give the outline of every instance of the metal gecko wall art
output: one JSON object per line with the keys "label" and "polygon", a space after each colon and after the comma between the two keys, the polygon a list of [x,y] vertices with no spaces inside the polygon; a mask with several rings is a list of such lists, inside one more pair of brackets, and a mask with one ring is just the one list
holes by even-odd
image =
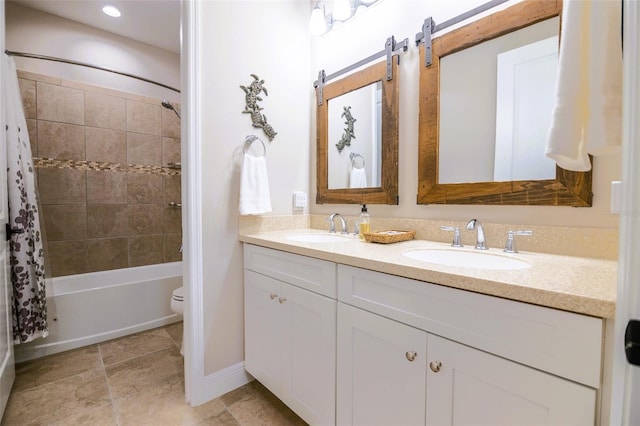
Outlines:
{"label": "metal gecko wall art", "polygon": [[260,112],[263,108],[259,106],[258,102],[263,100],[260,96],[261,92],[268,96],[267,90],[264,86],[264,80],[261,80],[256,74],[249,74],[255,79],[247,87],[240,84],[240,88],[245,92],[245,100],[246,104],[243,113],[250,114],[253,127],[262,128],[264,132],[271,142],[277,134],[277,133],[270,124],[268,124],[266,115],[265,115]]}
{"label": "metal gecko wall art", "polygon": [[347,126],[344,130],[344,132],[340,140],[336,145],[336,146],[340,154],[342,150],[343,150],[345,146],[351,146],[351,139],[355,139],[354,128],[354,124],[357,120],[352,116],[351,111],[351,106],[343,106],[344,111],[340,116],[345,118],[345,123]]}

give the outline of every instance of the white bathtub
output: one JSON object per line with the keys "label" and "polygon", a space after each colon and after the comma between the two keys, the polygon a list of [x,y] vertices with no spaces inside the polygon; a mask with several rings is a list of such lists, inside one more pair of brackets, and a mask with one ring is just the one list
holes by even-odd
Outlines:
{"label": "white bathtub", "polygon": [[183,318],[173,313],[170,308],[171,292],[182,285],[182,262],[169,263],[53,278],[47,293],[49,332],[48,338],[14,346],[16,363],[100,342],[179,321]]}

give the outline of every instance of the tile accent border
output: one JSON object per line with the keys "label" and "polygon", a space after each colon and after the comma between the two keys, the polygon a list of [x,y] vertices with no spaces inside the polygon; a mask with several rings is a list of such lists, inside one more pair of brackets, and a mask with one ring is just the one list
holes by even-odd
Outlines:
{"label": "tile accent border", "polygon": [[155,174],[169,176],[181,175],[181,170],[168,167],[130,164],[128,165],[115,163],[78,160],[57,159],[41,157],[34,157],[33,161],[36,168],[70,169],[84,171],[104,171],[131,172],[145,174]]}

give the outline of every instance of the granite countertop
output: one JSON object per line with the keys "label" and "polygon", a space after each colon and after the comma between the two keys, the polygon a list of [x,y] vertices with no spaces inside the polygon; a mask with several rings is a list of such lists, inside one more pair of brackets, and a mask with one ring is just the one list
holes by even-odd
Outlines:
{"label": "granite countertop", "polygon": [[388,244],[367,243],[354,237],[345,237],[344,241],[311,243],[288,240],[289,236],[300,234],[329,234],[325,231],[314,229],[292,230],[267,232],[240,236],[240,241],[261,246],[357,267],[484,294],[602,318],[614,318],[617,281],[617,261],[544,254],[532,252],[522,252],[515,254],[503,253],[502,248],[491,248],[488,253],[521,259],[531,264],[531,268],[516,270],[492,270],[440,265],[411,259],[401,254],[407,250],[424,248],[437,249],[449,249],[473,251],[474,247],[452,248],[449,244],[424,240],[414,240]]}

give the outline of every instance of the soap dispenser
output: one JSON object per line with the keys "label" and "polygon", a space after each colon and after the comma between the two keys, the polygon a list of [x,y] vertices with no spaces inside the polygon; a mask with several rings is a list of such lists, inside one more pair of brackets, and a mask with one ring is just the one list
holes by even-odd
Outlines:
{"label": "soap dispenser", "polygon": [[361,239],[365,239],[364,238],[363,234],[368,233],[369,233],[370,229],[370,216],[368,213],[367,208],[365,204],[363,204],[362,207],[358,222],[359,224],[359,235]]}

